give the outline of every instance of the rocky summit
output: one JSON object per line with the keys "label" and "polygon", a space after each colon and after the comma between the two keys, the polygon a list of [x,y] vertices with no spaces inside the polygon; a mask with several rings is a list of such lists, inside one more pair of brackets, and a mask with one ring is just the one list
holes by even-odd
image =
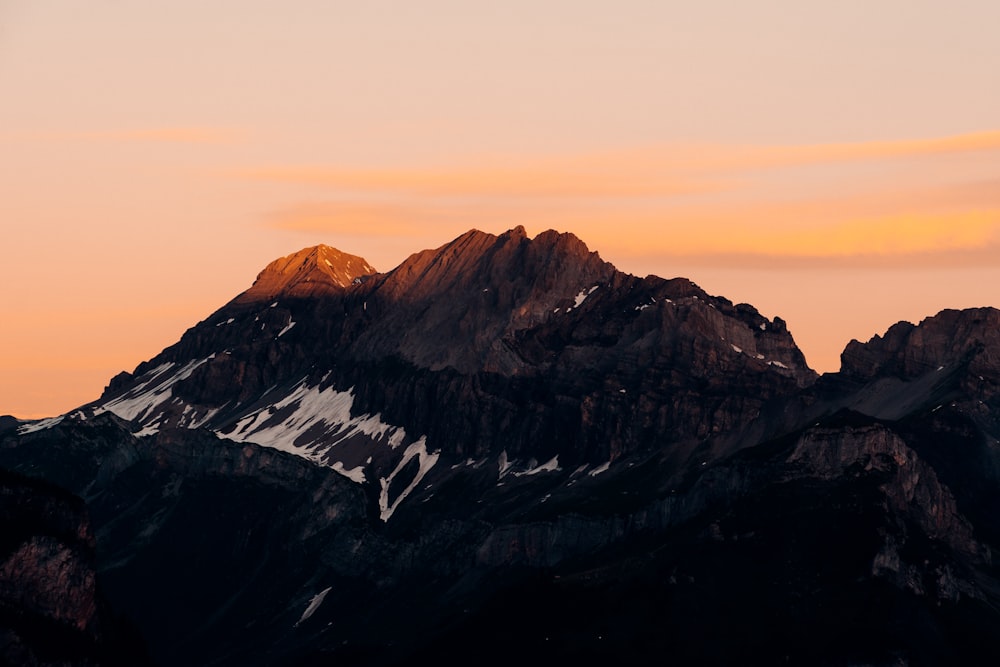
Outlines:
{"label": "rocky summit", "polygon": [[[1000,543],[1000,311],[989,308],[942,313],[845,347],[841,372],[816,376],[782,320],[707,293],[685,278],[636,277],[619,271],[571,234],[546,231],[531,239],[520,226],[498,236],[474,230],[439,248],[418,252],[387,273],[329,246],[310,247],[270,263],[251,286],[150,360],[112,379],[102,397],[64,415],[31,423],[0,417],[0,466],[79,499],[93,533],[96,591],[133,634],[121,649],[163,665],[484,664],[606,659],[628,664],[993,664],[1000,658],[1000,577],[991,556]],[[84,586],[61,625],[92,630],[94,592]],[[22,590],[34,585],[20,548],[12,542]],[[113,642],[88,665],[115,659]]]}

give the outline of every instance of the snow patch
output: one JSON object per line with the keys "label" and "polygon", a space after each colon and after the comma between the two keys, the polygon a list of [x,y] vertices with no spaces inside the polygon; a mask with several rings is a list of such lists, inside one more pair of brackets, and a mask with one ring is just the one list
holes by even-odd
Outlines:
{"label": "snow patch", "polygon": [[585,301],[588,296],[598,289],[599,285],[595,285],[588,289],[584,288],[576,295],[574,305],[570,309],[578,307]]}
{"label": "snow patch", "polygon": [[531,476],[542,472],[559,471],[558,462],[558,455],[544,464],[523,472],[515,473],[515,476]]}
{"label": "snow patch", "polygon": [[63,420],[64,416],[60,415],[60,416],[42,419],[37,421],[20,426],[17,431],[21,435],[45,430],[53,427],[58,424]]}
{"label": "snow patch", "polygon": [[508,456],[505,449],[500,454],[498,458],[499,474],[499,478],[501,478],[509,471],[513,464],[512,462],[508,460]]}
{"label": "snow patch", "polygon": [[742,349],[734,344],[731,344],[732,349],[737,353],[742,353],[743,351]]}
{"label": "snow patch", "polygon": [[[379,499],[380,517],[383,522],[387,522],[399,505],[417,486],[438,460],[440,452],[428,453],[426,446],[426,438],[422,437],[407,447],[401,460],[387,478],[380,479],[381,490]],[[392,503],[389,502],[389,489],[393,479],[414,457],[418,458],[419,468],[414,478]]]}
{"label": "snow patch", "polygon": [[[230,433],[220,435],[238,442],[251,442],[291,453],[325,466],[324,456],[328,451],[350,437],[361,434],[373,440],[382,441],[392,449],[398,447],[406,437],[405,430],[382,422],[380,414],[350,416],[354,401],[353,388],[343,392],[330,387],[322,390],[317,386],[309,386],[304,379],[294,390],[276,402],[243,416]],[[356,481],[360,474],[357,469],[347,470],[332,464],[333,469]]]}
{"label": "snow patch", "polygon": [[277,335],[277,337],[280,337],[288,331],[293,328],[296,323],[295,321],[291,320]]}
{"label": "snow patch", "polygon": [[765,323],[761,323],[759,326],[760,330],[762,331],[766,331],[767,327],[767,324]]}
{"label": "snow patch", "polygon": [[600,474],[606,472],[610,467],[611,463],[609,461],[596,468],[588,473],[590,477],[595,477]]}
{"label": "snow patch", "polygon": [[192,429],[200,428],[209,422],[212,418],[216,416],[227,403],[221,407],[207,410],[203,415],[199,417],[197,411],[193,410],[188,405],[185,409],[185,414],[189,410],[191,410],[191,417],[184,423],[179,423],[179,425]]}
{"label": "snow patch", "polygon": [[477,468],[481,466],[484,460],[477,461],[477,460],[471,458],[467,458],[464,462],[460,462],[452,465],[451,468],[452,470],[456,469],[460,467],[468,467]]}
{"label": "snow patch", "polygon": [[788,369],[789,367],[781,362],[779,361],[767,361],[768,365],[773,365],[784,369]]}
{"label": "snow patch", "polygon": [[295,624],[296,627],[303,622],[312,616],[322,603],[332,587],[329,587],[312,597],[306,609],[303,613],[300,618]]}
{"label": "snow patch", "polygon": [[169,402],[172,397],[172,386],[189,377],[199,367],[207,362],[208,358],[189,362],[172,374],[167,376],[167,372],[175,368],[176,364],[169,362],[163,364],[141,376],[143,382],[122,395],[101,405],[98,412],[110,411],[122,419],[138,422],[147,427],[152,421],[151,416],[156,408]]}
{"label": "snow patch", "polygon": [[359,484],[364,483],[366,479],[364,468],[362,465],[351,469],[346,469],[341,461],[336,461],[330,466],[333,470]]}

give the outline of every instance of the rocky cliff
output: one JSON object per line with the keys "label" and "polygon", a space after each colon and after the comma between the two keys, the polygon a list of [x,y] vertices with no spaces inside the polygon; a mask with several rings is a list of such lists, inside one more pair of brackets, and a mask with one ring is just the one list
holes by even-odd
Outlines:
{"label": "rocky cliff", "polygon": [[141,642],[131,629],[114,617],[98,589],[94,537],[84,503],[78,498],[51,484],[0,470],[0,523],[3,527],[0,543],[0,661],[10,665],[139,665],[148,663]]}

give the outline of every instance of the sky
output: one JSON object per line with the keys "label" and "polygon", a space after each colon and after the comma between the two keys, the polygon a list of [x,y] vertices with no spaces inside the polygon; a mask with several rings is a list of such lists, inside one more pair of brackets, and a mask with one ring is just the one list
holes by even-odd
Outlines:
{"label": "sky", "polygon": [[996,0],[756,0],[752,2],[645,0],[370,1],[268,0],[0,0],[0,305],[0,413],[29,419],[59,414],[97,398],[111,377],[151,357],[248,286],[268,261],[321,242],[364,257],[380,271],[389,271],[414,251],[441,246],[471,227],[495,233],[523,224],[531,236],[548,229],[574,233],[619,269],[636,275],[685,276],[709,292],[784,319],[811,366],[819,372],[836,371],[846,342],[870,339],[901,319],[916,322],[945,308],[1000,306],[1000,7]]}

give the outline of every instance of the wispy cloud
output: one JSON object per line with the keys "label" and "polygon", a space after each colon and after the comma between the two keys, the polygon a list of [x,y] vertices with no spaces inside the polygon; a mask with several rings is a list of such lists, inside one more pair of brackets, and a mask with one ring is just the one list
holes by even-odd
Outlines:
{"label": "wispy cloud", "polygon": [[733,190],[747,175],[763,169],[953,155],[992,151],[1000,154],[1000,130],[927,139],[785,146],[684,145],[562,156],[495,157],[444,167],[377,169],[354,169],[337,165],[275,166],[237,170],[237,177],[258,181],[305,184],[338,191],[398,193],[433,197],[460,196],[547,197],[671,197]]}
{"label": "wispy cloud", "polygon": [[417,236],[427,232],[429,224],[439,229],[452,223],[461,225],[459,212],[419,202],[404,204],[369,202],[308,201],[295,204],[269,213],[266,217],[268,224],[276,228],[296,231],[382,237]]}
{"label": "wispy cloud", "polygon": [[[804,146],[684,147],[585,155],[511,159],[446,168],[365,170],[340,167],[274,167],[240,171],[241,179],[313,186],[317,196],[268,213],[266,224],[283,229],[377,237],[441,237],[473,227],[498,231],[520,223],[534,230],[552,228],[573,231],[595,246],[623,256],[658,256],[693,263],[782,266],[825,265],[893,266],[910,262],[1000,264],[1000,183],[995,176],[1000,165],[1000,131],[939,138]],[[941,159],[948,155],[960,160],[972,155],[958,175],[942,174]],[[816,174],[812,167],[840,164],[833,172]],[[874,171],[863,165],[887,160]],[[890,164],[904,157],[902,166]]]}
{"label": "wispy cloud", "polygon": [[793,268],[832,266],[892,267],[918,264],[925,266],[1000,265],[1000,209],[990,211],[924,215],[915,214],[851,220],[809,228],[791,229],[772,229],[758,225],[731,225],[714,229],[709,236],[695,231],[670,234],[670,243],[649,243],[641,244],[617,241],[611,235],[603,241],[623,255],[637,257],[658,257],[668,262],[700,265]]}
{"label": "wispy cloud", "polygon": [[903,158],[928,158],[952,155],[1000,151],[1000,130],[949,136],[888,141],[877,141],[792,145],[688,145],[671,150],[655,149],[637,152],[637,161],[652,164],[667,164],[693,171],[754,171],[764,169],[826,164],[855,163],[893,160]]}
{"label": "wispy cloud", "polygon": [[225,127],[197,126],[168,126],[156,127],[68,132],[0,133],[0,138],[5,142],[29,143],[34,142],[82,142],[131,143],[186,144],[229,144],[243,142],[248,138],[248,132],[244,129]]}
{"label": "wispy cloud", "polygon": [[271,213],[269,224],[283,229],[345,237],[394,238],[406,237],[445,240],[473,227],[496,233],[520,223],[535,232],[550,228],[573,232],[604,254],[621,258],[661,258],[664,262],[697,265],[791,268],[814,266],[924,266],[1000,265],[1000,209],[928,213],[895,213],[830,221],[813,225],[796,225],[787,218],[770,218],[765,210],[745,209],[740,217],[721,214],[694,218],[649,212],[623,213],[611,211],[600,213],[555,211],[547,215],[477,214],[470,209],[419,209],[409,206],[375,206],[317,202],[299,205]]}
{"label": "wispy cloud", "polygon": [[354,170],[331,167],[274,167],[241,172],[241,176],[255,180],[315,185],[329,189],[356,192],[402,193],[430,197],[525,197],[580,198],[673,196],[709,192],[725,189],[725,184],[680,179],[674,174],[630,170],[614,163],[592,164],[567,162],[563,164],[530,164],[506,166],[463,166],[447,169],[436,168],[403,170]]}

